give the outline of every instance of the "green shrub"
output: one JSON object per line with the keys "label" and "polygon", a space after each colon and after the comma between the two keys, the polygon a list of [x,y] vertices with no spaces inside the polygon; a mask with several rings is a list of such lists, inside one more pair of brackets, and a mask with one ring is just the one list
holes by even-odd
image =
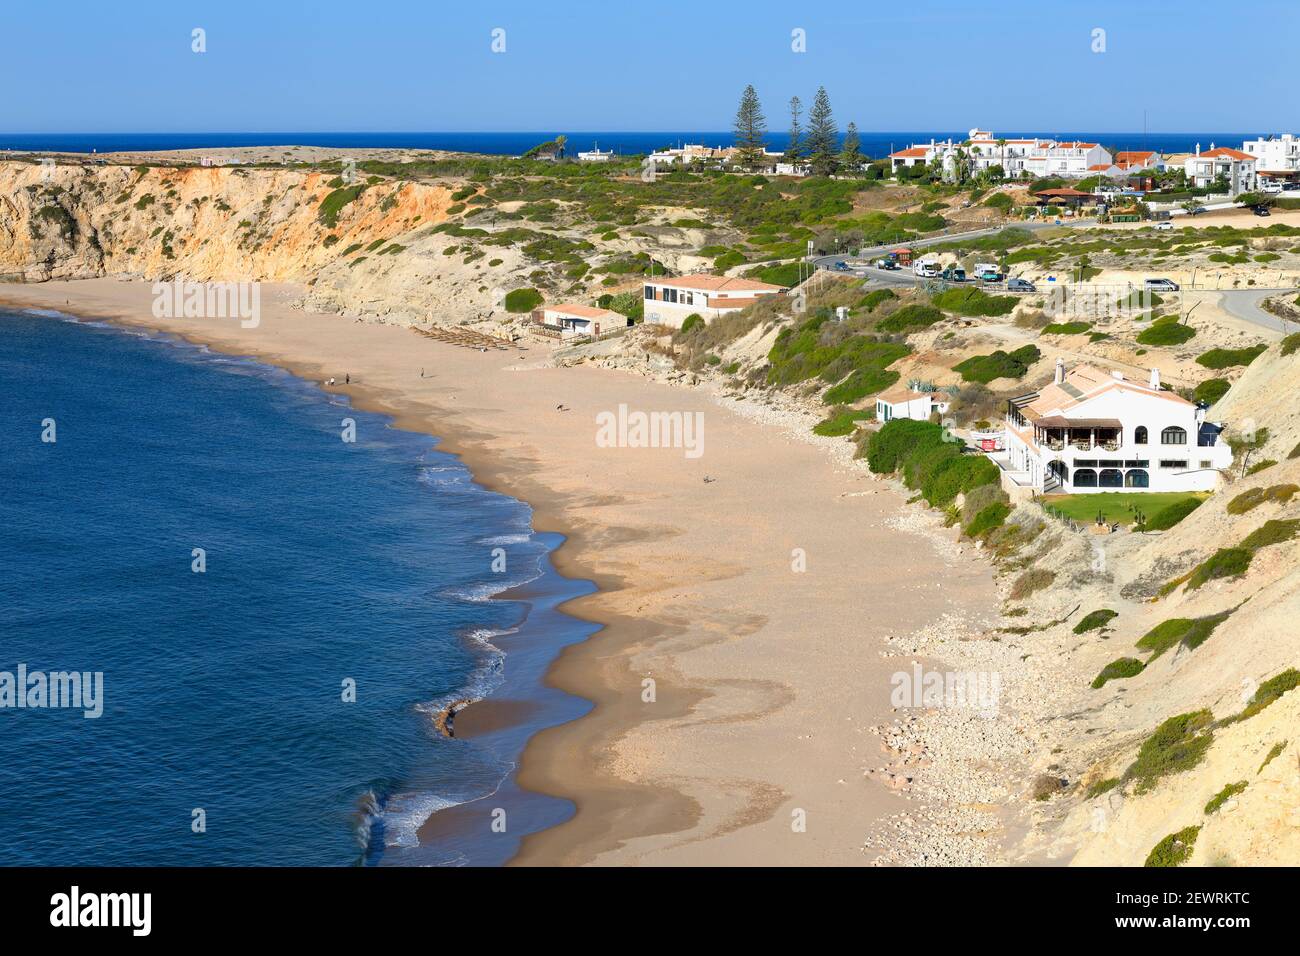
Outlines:
{"label": "green shrub", "polygon": [[1161,531],[1171,529],[1203,503],[1202,498],[1190,497],[1170,504],[1161,509],[1148,519],[1145,526],[1146,530],[1153,531]]}
{"label": "green shrub", "polygon": [[1194,569],[1186,584],[1186,590],[1195,590],[1210,581],[1225,578],[1239,577],[1245,574],[1251,562],[1253,552],[1242,547],[1220,549],[1213,555]]}
{"label": "green shrub", "polygon": [[890,288],[880,288],[872,291],[860,299],[856,306],[868,312],[872,312],[884,302],[897,299],[897,295]]}
{"label": "green shrub", "polygon": [[337,224],[339,215],[346,206],[357,199],[366,187],[360,184],[343,188],[335,189],[325,196],[318,209],[317,216],[319,222],[328,228],[334,228]]}
{"label": "green shrub", "polygon": [[1118,612],[1110,609],[1100,609],[1089,613],[1077,623],[1073,629],[1073,633],[1081,634],[1102,628],[1118,615]]}
{"label": "green shrub", "polygon": [[958,287],[949,289],[932,297],[932,304],[942,310],[969,317],[991,317],[1008,315],[1020,301],[1016,296],[992,296],[977,288],[962,288]]}
{"label": "green shrub", "polygon": [[1225,507],[1226,513],[1237,515],[1247,513],[1260,505],[1270,501],[1282,504],[1286,503],[1300,490],[1300,486],[1292,483],[1285,483],[1271,486],[1251,488],[1233,498]]}
{"label": "green shrub", "polygon": [[1011,509],[1006,503],[996,502],[979,511],[974,517],[963,529],[963,533],[967,538],[978,539],[986,535],[991,531],[1003,525],[1006,518],[1011,514]]}
{"label": "green shrub", "polygon": [[985,355],[973,356],[954,366],[954,370],[961,373],[963,380],[985,384],[999,378],[1023,378],[1031,365],[1042,356],[1036,345],[1029,344],[1010,353],[1001,350]]}
{"label": "green shrub", "polygon": [[1246,476],[1252,476],[1277,464],[1277,461],[1273,459],[1263,459],[1250,466],[1246,472]]}
{"label": "green shrub", "polygon": [[702,316],[696,313],[692,313],[684,320],[680,330],[684,334],[690,332],[693,328],[705,324]]}
{"label": "green shrub", "polygon": [[1257,772],[1257,775],[1263,771],[1271,761],[1282,753],[1287,745],[1287,741],[1283,740],[1275,744],[1269,751]]}
{"label": "green shrub", "polygon": [[1257,714],[1269,706],[1282,696],[1300,685],[1300,672],[1293,668],[1289,668],[1261,684],[1256,690],[1251,700],[1240,713],[1225,721],[1225,724],[1247,719]]}
{"label": "green shrub", "polygon": [[874,410],[859,410],[845,409],[834,414],[813,427],[813,432],[818,435],[832,437],[845,436],[851,434],[856,430],[859,421],[874,418]]}
{"label": "green shrub", "polygon": [[1211,815],[1218,811],[1229,799],[1244,791],[1248,785],[1247,780],[1227,785],[1212,798],[1205,806],[1204,811],[1206,815]]}
{"label": "green shrub", "polygon": [[1300,331],[1286,336],[1281,342],[1281,355],[1288,356],[1294,353],[1300,346]]}
{"label": "green shrub", "polygon": [[1212,405],[1218,401],[1229,391],[1230,384],[1226,379],[1214,378],[1199,383],[1194,392],[1193,397],[1194,401]]}
{"label": "green shrub", "polygon": [[1244,539],[1239,545],[1239,549],[1252,553],[1261,548],[1285,542],[1294,539],[1300,531],[1300,519],[1290,519],[1286,520],[1270,519]]}
{"label": "green shrub", "polygon": [[983,201],[983,205],[996,209],[1004,213],[1008,211],[1013,205],[1013,198],[1007,193],[1000,192],[992,195]]}
{"label": "green shrub", "polygon": [[1107,681],[1112,680],[1129,678],[1141,673],[1145,666],[1143,662],[1135,658],[1124,657],[1112,662],[1105,666],[1092,682],[1091,687],[1098,690],[1103,687]]}
{"label": "green shrub", "polygon": [[1227,619],[1231,612],[1221,612],[1217,614],[1195,619],[1182,618],[1169,619],[1155,626],[1136,642],[1136,648],[1152,652],[1148,664],[1179,642],[1192,649],[1203,643],[1223,621]]}
{"label": "green shrub", "polygon": [[1137,335],[1136,340],[1139,344],[1157,346],[1171,346],[1181,344],[1189,340],[1196,335],[1196,330],[1188,325],[1180,324],[1177,320],[1177,316],[1172,315],[1158,319],[1148,328]]}
{"label": "green shrub", "polygon": [[1142,744],[1134,762],[1125,772],[1124,779],[1135,781],[1137,793],[1144,793],[1152,789],[1163,777],[1192,769],[1200,763],[1213,740],[1212,713],[1207,709],[1171,717],[1162,723]]}
{"label": "green shrub", "polygon": [[944,314],[933,306],[914,303],[900,308],[880,322],[877,327],[878,331],[904,333],[928,328],[945,318]]}
{"label": "green shrub", "polygon": [[1267,349],[1267,345],[1261,344],[1252,347],[1233,349],[1216,348],[1209,350],[1196,358],[1197,363],[1213,370],[1219,370],[1227,368],[1248,365]]}
{"label": "green shrub", "polygon": [[871,471],[878,474],[890,474],[900,469],[906,456],[920,447],[930,446],[942,442],[942,429],[939,425],[924,421],[905,419],[893,419],[871,436],[868,446],[867,461]]}
{"label": "green shrub", "polygon": [[1197,825],[1188,827],[1167,836],[1154,847],[1144,862],[1144,867],[1179,867],[1191,857],[1201,826]]}
{"label": "green shrub", "polygon": [[509,291],[505,297],[505,309],[511,313],[524,313],[529,312],[538,307],[543,301],[543,296],[534,288],[523,288]]}
{"label": "green shrub", "polygon": [[982,485],[999,482],[1000,474],[998,467],[983,454],[959,454],[937,467],[922,486],[922,492],[933,507],[941,507],[953,501],[957,496]]}
{"label": "green shrub", "polygon": [[829,404],[851,404],[869,395],[881,392],[895,384],[901,376],[897,371],[878,368],[867,368],[854,371],[845,381],[827,390],[822,399]]}
{"label": "green shrub", "polygon": [[1042,334],[1063,335],[1072,335],[1081,334],[1090,330],[1092,326],[1091,323],[1083,321],[1075,321],[1063,323],[1053,323],[1046,326],[1042,329]]}

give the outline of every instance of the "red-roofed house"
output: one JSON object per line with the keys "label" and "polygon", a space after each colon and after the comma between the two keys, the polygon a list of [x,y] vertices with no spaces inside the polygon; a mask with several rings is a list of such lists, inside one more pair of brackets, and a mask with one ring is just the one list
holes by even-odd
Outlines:
{"label": "red-roofed house", "polygon": [[551,330],[550,335],[559,332],[561,338],[571,338],[588,335],[596,336],[630,324],[625,315],[613,311],[579,304],[566,303],[535,310],[533,316],[536,323],[546,329]]}
{"label": "red-roofed house", "polygon": [[1211,142],[1211,148],[1203,153],[1198,142],[1194,154],[1185,159],[1184,168],[1188,184],[1201,188],[1212,186],[1221,178],[1226,181],[1229,195],[1235,196],[1241,193],[1253,191],[1256,187],[1256,157],[1240,150],[1224,147],[1216,147]]}
{"label": "red-roofed house", "polygon": [[658,323],[680,328],[688,316],[698,313],[705,321],[753,305],[762,297],[773,295],[785,291],[783,286],[743,278],[699,274],[671,278],[663,277],[647,279],[644,284],[644,322]]}
{"label": "red-roofed house", "polygon": [[1164,158],[1156,151],[1118,151],[1115,157],[1115,164],[1130,173],[1145,169],[1161,170],[1165,168]]}

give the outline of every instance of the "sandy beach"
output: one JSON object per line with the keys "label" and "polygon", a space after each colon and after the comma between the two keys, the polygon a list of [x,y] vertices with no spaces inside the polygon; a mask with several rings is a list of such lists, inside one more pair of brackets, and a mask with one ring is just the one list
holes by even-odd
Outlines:
{"label": "sandy beach", "polygon": [[[866,774],[884,763],[878,727],[897,718],[890,705],[891,676],[903,664],[888,657],[888,640],[951,620],[980,621],[996,617],[998,596],[991,569],[974,548],[954,545],[955,532],[913,533],[896,526],[903,498],[833,447],[844,440],[802,438],[701,389],[673,387],[621,372],[585,366],[552,367],[544,344],[482,352],[433,341],[401,326],[298,311],[289,305],[302,291],[294,286],[263,287],[261,324],[242,329],[236,319],[154,319],[149,284],[104,279],[2,287],[0,302],[144,325],[276,364],[321,383],[332,377],[358,405],[393,415],[401,426],[433,434],[467,463],[480,483],[530,503],[536,529],[568,536],[554,560],[563,574],[595,581],[599,592],[572,602],[565,610],[605,626],[591,639],[564,652],[549,674],[553,685],[595,702],[590,715],[534,737],[518,772],[521,786],[574,800],[577,812],[567,823],[527,838],[516,862],[522,864],[864,865],[877,856],[868,837],[910,799]],[[680,448],[600,447],[596,417],[622,405],[634,411],[703,413],[703,454],[691,458]],[[458,733],[510,718],[511,701],[488,701],[456,716]],[[490,806],[458,808],[468,825],[489,825]],[[421,835],[436,839],[437,816]]]}

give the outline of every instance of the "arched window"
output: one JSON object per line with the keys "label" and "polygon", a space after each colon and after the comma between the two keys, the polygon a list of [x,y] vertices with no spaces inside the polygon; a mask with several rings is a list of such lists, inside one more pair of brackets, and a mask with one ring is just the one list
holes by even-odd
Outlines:
{"label": "arched window", "polygon": [[1048,472],[1058,478],[1063,484],[1068,482],[1069,476],[1069,470],[1067,464],[1058,459],[1049,463],[1048,468]]}
{"label": "arched window", "polygon": [[1098,486],[1108,488],[1118,488],[1123,486],[1123,482],[1122,473],[1117,469],[1102,469],[1099,474],[1099,479]]}
{"label": "arched window", "polygon": [[1162,430],[1161,435],[1161,443],[1164,445],[1186,445],[1187,441],[1187,434],[1184,428],[1172,426]]}
{"label": "arched window", "polygon": [[1098,481],[1097,471],[1090,469],[1076,469],[1074,475],[1073,486],[1077,488],[1084,487],[1097,487]]}
{"label": "arched window", "polygon": [[1138,426],[1134,432],[1134,444],[1143,445],[1148,444],[1148,429],[1144,426]]}
{"label": "arched window", "polygon": [[1149,475],[1147,471],[1142,469],[1134,469],[1126,472],[1124,476],[1124,483],[1125,487],[1136,488],[1145,488],[1149,487]]}

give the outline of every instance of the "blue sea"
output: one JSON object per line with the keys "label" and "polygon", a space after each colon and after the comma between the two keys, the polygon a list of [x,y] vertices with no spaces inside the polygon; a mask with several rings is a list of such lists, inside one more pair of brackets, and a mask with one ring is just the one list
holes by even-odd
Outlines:
{"label": "blue sea", "polygon": [[[570,153],[598,146],[621,155],[642,155],[657,149],[689,143],[723,147],[734,142],[731,131],[569,131],[560,129],[536,132],[366,132],[84,133],[33,134],[0,133],[0,149],[91,153],[180,149],[215,149],[242,146],[303,145],[339,148],[397,148],[450,150],[496,155],[517,155],[558,135],[567,135]],[[1064,140],[1094,141],[1112,150],[1156,150],[1163,153],[1192,151],[1197,143],[1240,146],[1242,141],[1276,131],[1156,133],[1061,130],[995,130],[996,135],[1008,138],[1041,136]],[[965,138],[969,130],[860,132],[862,153],[875,158],[887,156],[891,151],[932,139]],[[766,138],[770,149],[785,149],[789,135],[774,131]]]}
{"label": "blue sea", "polygon": [[[595,630],[558,609],[593,586],[558,576],[548,557],[562,539],[533,532],[527,505],[479,487],[465,467],[428,436],[407,432],[282,370],[162,336],[49,314],[0,310],[0,670],[102,672],[102,716],[88,720],[80,709],[0,709],[0,864],[215,865],[501,864],[516,852],[521,836],[567,819],[570,803],[519,791],[512,777],[522,746],[535,730],[584,714],[589,703],[543,686],[542,675],[560,649]],[[487,696],[517,702],[528,716],[467,740],[438,734],[433,718],[447,702]],[[416,831],[451,807],[458,821],[422,843]],[[355,421],[356,442],[343,441],[344,418]]]}

